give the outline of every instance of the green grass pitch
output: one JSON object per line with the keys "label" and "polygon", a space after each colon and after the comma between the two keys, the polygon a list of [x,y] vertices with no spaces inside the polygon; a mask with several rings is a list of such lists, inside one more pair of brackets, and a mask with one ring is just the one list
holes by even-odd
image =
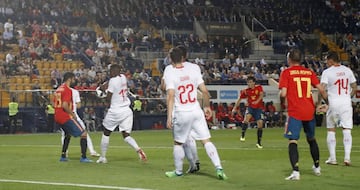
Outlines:
{"label": "green grass pitch", "polygon": [[[240,130],[212,130],[212,140],[217,148],[225,171],[229,179],[225,181],[218,180],[215,176],[215,170],[202,145],[198,141],[198,149],[201,165],[200,173],[185,175],[181,177],[169,179],[163,173],[174,169],[173,160],[171,131],[167,130],[147,131],[134,131],[132,135],[147,154],[149,161],[145,163],[140,162],[138,156],[133,149],[124,142],[121,135],[115,131],[111,136],[107,158],[109,163],[105,164],[87,163],[79,163],[80,151],[79,138],[72,138],[69,150],[70,161],[66,163],[59,162],[60,152],[60,134],[36,134],[14,135],[0,135],[0,189],[14,189],[18,190],[25,189],[47,190],[52,189],[120,189],[133,190],[137,189],[178,190],[212,190],[267,189],[271,190],[292,189],[324,189],[328,190],[343,189],[360,189],[360,183],[360,133],[357,126],[353,131],[352,166],[346,167],[342,165],[343,157],[342,132],[338,128],[337,135],[337,159],[340,164],[336,166],[325,165],[324,162],[328,156],[326,141],[326,128],[317,128],[316,134],[320,150],[322,175],[318,177],[313,174],[311,169],[312,163],[308,146],[302,132],[299,144],[301,181],[288,181],[284,180],[291,172],[287,149],[287,140],[282,136],[284,128],[270,128],[264,129],[263,138],[264,149],[255,148],[256,138],[256,129],[248,129],[245,142],[239,142]],[[99,153],[100,147],[101,132],[91,133],[95,148]],[[188,169],[188,163],[184,160],[184,171]],[[95,162],[97,158],[92,158]]]}

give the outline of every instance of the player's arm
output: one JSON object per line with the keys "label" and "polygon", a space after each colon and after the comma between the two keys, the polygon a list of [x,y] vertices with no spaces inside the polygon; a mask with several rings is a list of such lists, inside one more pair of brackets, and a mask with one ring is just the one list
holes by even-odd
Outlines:
{"label": "player's arm", "polygon": [[62,107],[65,112],[69,114],[72,118],[76,118],[76,117],[72,110],[70,104],[72,103],[64,101],[62,103]]}
{"label": "player's arm", "polygon": [[287,88],[284,87],[280,89],[280,93],[278,94],[280,94],[280,98],[283,99],[285,99],[287,95]]}
{"label": "player's arm", "polygon": [[355,93],[356,95],[357,87],[357,83],[355,82],[350,84],[351,88],[351,97],[354,97]]}
{"label": "player's arm", "polygon": [[166,98],[167,106],[167,128],[171,129],[172,127],[172,115],[174,106],[175,96],[175,90],[173,89],[168,89],[167,92],[167,100]]}
{"label": "player's arm", "polygon": [[[323,83],[319,84],[315,86],[317,88],[319,92],[318,103],[316,107],[316,112],[327,112],[328,108],[329,108],[328,105],[328,98],[326,90],[327,84]],[[322,98],[325,102],[325,104],[320,103],[323,101],[321,100]]]}
{"label": "player's arm", "polygon": [[107,93],[106,100],[106,105],[105,105],[108,109],[110,106],[110,105],[113,93],[108,91]]}
{"label": "player's arm", "polygon": [[[321,95],[320,89],[318,95],[318,99],[317,106],[318,106],[322,104],[321,102],[325,102],[327,105],[328,103],[327,97],[326,99],[324,99],[322,93]],[[327,84],[325,83],[321,83],[322,88],[326,91],[327,87]]]}
{"label": "player's arm", "polygon": [[[262,91],[261,91],[257,100],[256,99],[256,104],[257,104],[262,101],[264,96],[264,92]],[[254,103],[255,103],[255,102],[254,101]]]}
{"label": "player's arm", "polygon": [[161,79],[160,89],[165,92],[166,91],[166,87],[164,78]]}
{"label": "player's arm", "polygon": [[237,107],[239,107],[241,100],[241,98],[239,97],[236,102],[232,110],[233,113],[237,113],[236,112]]}
{"label": "player's arm", "polygon": [[203,96],[203,107],[205,115],[207,119],[211,117],[212,113],[212,111],[210,107],[210,96],[208,90],[205,85],[204,83],[201,83],[198,88],[199,88],[203,95],[202,98]]}
{"label": "player's arm", "polygon": [[100,84],[99,89],[100,87],[100,91],[101,89],[104,93],[107,89],[109,84],[109,81],[105,81],[104,83]]}
{"label": "player's arm", "polygon": [[241,90],[240,95],[235,104],[232,110],[232,113],[236,113],[237,106],[238,107],[239,107],[241,102],[241,98],[242,100],[241,95],[243,93]]}
{"label": "player's arm", "polygon": [[[328,104],[328,96],[326,90],[325,90],[327,85],[324,83],[320,83],[322,84],[318,84],[314,86],[318,89],[320,95],[319,98],[321,98],[326,102],[324,103]],[[322,102],[320,100],[322,99],[318,99],[318,102]]]}

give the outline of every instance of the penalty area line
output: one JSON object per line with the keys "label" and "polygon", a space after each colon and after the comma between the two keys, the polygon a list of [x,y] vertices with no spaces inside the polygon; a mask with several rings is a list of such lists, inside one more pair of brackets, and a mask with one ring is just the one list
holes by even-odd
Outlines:
{"label": "penalty area line", "polygon": [[85,187],[101,189],[108,189],[127,190],[153,190],[151,189],[135,188],[125,187],[111,186],[97,185],[83,184],[67,183],[51,182],[37,181],[19,180],[1,179],[0,178],[0,182],[15,183],[35,184],[46,185],[65,186],[81,187]]}

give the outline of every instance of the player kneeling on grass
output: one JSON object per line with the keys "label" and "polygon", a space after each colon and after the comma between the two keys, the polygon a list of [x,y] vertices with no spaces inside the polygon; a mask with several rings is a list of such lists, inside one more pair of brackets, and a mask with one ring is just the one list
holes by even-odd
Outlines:
{"label": "player kneeling on grass", "polygon": [[107,163],[106,155],[109,144],[110,134],[118,127],[123,136],[125,142],[129,144],[137,152],[139,156],[142,161],[146,161],[147,158],[144,152],[138,145],[134,138],[131,137],[130,134],[132,130],[133,118],[133,113],[129,106],[131,102],[128,97],[128,93],[127,80],[125,75],[121,73],[121,67],[115,63],[110,66],[110,79],[107,85],[103,85],[99,88],[107,93],[107,99],[110,103],[110,106],[105,117],[103,121],[103,129],[104,129],[100,145],[101,149],[101,153],[100,157],[97,161],[97,163]]}
{"label": "player kneeling on grass", "polygon": [[[208,118],[211,114],[208,92],[202,78],[199,66],[190,63],[182,62],[182,50],[178,48],[172,48],[169,53],[173,66],[166,67],[163,77],[166,85],[167,95],[167,128],[172,129],[174,142],[173,152],[175,165],[175,171],[169,171],[165,173],[166,176],[171,178],[181,176],[183,175],[183,160],[185,156],[183,145],[189,137],[191,130],[195,133],[195,140],[201,140],[208,155],[216,169],[216,174],[218,178],[223,180],[227,179],[220,162],[220,159],[216,148],[210,140],[211,136],[206,121],[205,114]],[[204,106],[205,116],[197,99],[197,90],[198,86],[204,97]]]}

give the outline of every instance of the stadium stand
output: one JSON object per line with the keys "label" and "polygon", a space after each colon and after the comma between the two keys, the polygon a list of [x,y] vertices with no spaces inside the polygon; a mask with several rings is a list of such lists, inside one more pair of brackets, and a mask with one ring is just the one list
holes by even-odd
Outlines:
{"label": "stadium stand", "polygon": [[[161,72],[167,52],[172,46],[185,45],[189,51],[189,60],[201,67],[206,83],[213,85],[245,85],[246,77],[253,74],[261,85],[269,85],[269,79],[277,80],[281,71],[286,66],[284,55],[290,47],[298,47],[306,54],[303,64],[320,74],[327,67],[323,60],[323,55],[330,50],[338,52],[342,61],[350,66],[358,78],[359,74],[360,41],[358,36],[360,28],[360,7],[356,1],[323,0],[319,1],[303,0],[300,9],[296,1],[286,0],[203,0],[197,1],[159,0],[89,0],[67,1],[45,0],[43,1],[25,1],[21,4],[11,1],[5,6],[0,15],[1,49],[0,55],[1,87],[1,107],[5,109],[11,97],[15,96],[22,107],[41,108],[43,104],[51,98],[51,91],[61,83],[61,74],[67,71],[76,72],[85,106],[103,105],[90,91],[107,79],[107,66],[112,63],[118,63],[122,65],[126,74],[131,91],[141,95],[147,107],[144,112],[149,113],[156,112],[161,101],[145,102],[146,98],[160,98],[165,96],[159,88]],[[213,33],[207,27],[222,28]],[[39,110],[39,118],[43,117],[43,113]],[[97,110],[100,119],[102,110]],[[234,34],[230,28],[237,28]]]}

